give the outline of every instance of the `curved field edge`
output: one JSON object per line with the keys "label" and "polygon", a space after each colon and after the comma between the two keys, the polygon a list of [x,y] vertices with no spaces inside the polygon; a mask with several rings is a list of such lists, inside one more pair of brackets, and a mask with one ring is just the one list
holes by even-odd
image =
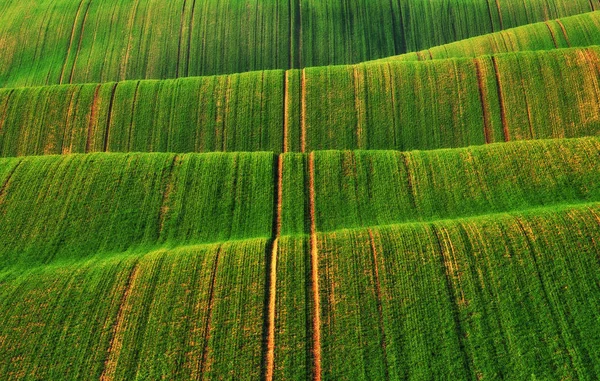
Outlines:
{"label": "curved field edge", "polygon": [[99,252],[115,252],[160,245],[172,246],[322,232],[357,227],[464,217],[562,204],[600,201],[600,180],[598,170],[600,146],[598,137],[505,143],[459,149],[405,152],[383,151],[329,151],[300,154],[245,153],[175,154],[153,153],[66,155],[0,159],[0,213],[4,221],[0,228],[0,263],[2,267],[15,265],[28,266],[87,257]]}
{"label": "curved field edge", "polygon": [[[321,338],[322,377],[327,378],[350,374],[353,379],[396,378],[416,371],[424,377],[441,375],[460,380],[499,374],[519,378],[533,374],[545,379],[575,375],[596,378],[597,347],[600,334],[593,315],[598,305],[598,264],[600,208],[598,203],[457,220],[321,233],[317,237]],[[128,379],[141,377],[179,379],[234,374],[236,379],[256,379],[262,375],[266,346],[263,333],[267,300],[267,239],[160,250],[135,256],[123,255],[74,263],[0,272],[0,315],[4,319],[0,331],[0,372],[6,380],[27,378]],[[305,379],[313,375],[312,310],[308,240],[303,237],[281,237],[277,252],[275,363],[276,378]]]}
{"label": "curved field edge", "polygon": [[129,79],[161,79],[185,76],[222,74],[267,69],[284,69],[337,64],[348,64],[401,54],[525,24],[593,11],[600,7],[595,0],[534,0],[526,2],[496,2],[492,0],[435,2],[417,1],[360,0],[341,6],[334,1],[291,0],[287,3],[252,0],[244,2],[195,1],[177,0],[166,4],[143,0],[129,0],[116,4],[88,0],[44,2],[30,0],[4,3],[0,15],[0,42],[3,52],[0,62],[0,85],[4,87],[110,81]]}
{"label": "curved field edge", "polygon": [[421,61],[465,57],[475,57],[500,53],[524,51],[549,50],[574,47],[582,47],[600,44],[600,11],[588,13],[530,24],[446,44],[429,48],[430,49],[375,60],[370,62],[407,61]]}
{"label": "curved field edge", "polygon": [[285,71],[267,71],[233,75],[160,81],[130,81],[114,83],[10,89],[0,90],[0,156],[14,156],[108,151],[175,152],[243,151],[304,152],[327,149],[388,149],[403,150],[449,148],[513,140],[594,136],[600,133],[600,47],[583,49],[560,49],[555,51],[508,53],[482,57],[418,62],[394,62]]}

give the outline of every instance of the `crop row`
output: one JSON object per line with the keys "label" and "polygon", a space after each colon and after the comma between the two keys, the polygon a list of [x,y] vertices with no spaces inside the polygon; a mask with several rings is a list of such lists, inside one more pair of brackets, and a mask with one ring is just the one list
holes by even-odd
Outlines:
{"label": "crop row", "polygon": [[530,24],[522,26],[433,47],[429,49],[380,59],[373,62],[404,61],[418,61],[464,57],[476,57],[484,55],[508,52],[543,50],[548,50],[573,47],[582,47],[594,45],[600,45],[600,12],[590,12],[582,14],[553,20]]}
{"label": "crop row", "polygon": [[17,263],[33,265],[52,261],[71,260],[90,256],[97,252],[119,252],[141,247],[174,243],[219,242],[242,238],[271,236],[273,205],[273,155],[268,153],[225,153],[196,155],[150,154],[101,154],[35,157],[2,160],[0,165],[0,213],[2,220],[0,227],[0,266]]}
{"label": "crop row", "polygon": [[[598,378],[600,332],[596,317],[600,305],[598,252],[600,209],[599,203],[456,220],[324,233],[316,235],[320,341],[318,345],[322,379],[350,380],[391,379],[456,379],[492,378],[525,379]],[[0,372],[5,380],[36,379],[99,379],[108,380],[157,379],[187,380],[205,378],[258,379],[264,372],[267,289],[266,239],[137,252],[64,264],[55,264],[24,269],[5,269],[0,272],[0,358]],[[313,338],[315,311],[308,238],[288,236],[279,238],[275,287],[274,378],[305,380],[314,373],[317,346]]]}
{"label": "crop row", "polygon": [[600,47],[584,49],[568,49],[549,52],[525,52],[475,58],[416,62],[394,62],[285,71],[269,71],[230,75],[159,81],[128,81],[115,83],[57,86],[0,90],[0,156],[96,152],[100,151],[181,152],[250,151],[296,152],[329,149],[388,149],[403,150],[457,147],[512,140],[592,136],[600,134]]}
{"label": "crop row", "polygon": [[126,79],[162,79],[188,76],[222,74],[267,69],[283,69],[325,65],[355,63],[418,50],[525,24],[588,12],[600,8],[598,0],[532,0],[525,2],[484,0],[432,2],[421,0],[358,0],[353,2],[298,0],[264,2],[259,0],[237,1],[208,0],[188,1],[125,0],[118,2],[83,0],[28,0],[24,1],[5,1],[0,7],[0,86],[22,86],[114,81]]}
{"label": "crop row", "polygon": [[4,267],[15,265],[32,265],[85,258],[95,255],[162,246],[222,242],[228,240],[272,237],[275,231],[283,236],[312,233],[311,221],[316,232],[336,231],[342,229],[456,218],[563,204],[578,204],[600,200],[600,142],[598,138],[583,138],[506,143],[460,149],[410,152],[380,151],[329,151],[306,154],[284,154],[279,159],[271,153],[151,154],[101,154],[27,157],[0,159],[0,214],[4,220],[0,227],[0,264]]}
{"label": "crop row", "polygon": [[166,378],[174,380],[215,379],[227,374],[229,379],[258,379],[260,372],[265,263],[264,258],[266,240],[251,240],[242,242],[162,250],[81,262],[63,266],[41,266],[22,271],[0,272],[0,314],[3,322],[0,326],[0,374],[4,380],[41,379],[121,380]]}

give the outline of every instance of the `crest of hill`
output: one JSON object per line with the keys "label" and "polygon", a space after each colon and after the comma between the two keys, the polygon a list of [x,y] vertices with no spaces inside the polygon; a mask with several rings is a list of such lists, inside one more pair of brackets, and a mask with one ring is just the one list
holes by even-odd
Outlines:
{"label": "crest of hill", "polygon": [[342,4],[336,0],[317,1],[291,0],[287,2],[254,0],[225,2],[216,0],[194,1],[178,0],[163,2],[144,0],[129,0],[110,3],[93,0],[40,2],[36,0],[4,1],[0,14],[0,86],[9,87],[91,82],[104,82],[131,79],[159,79],[243,72],[255,70],[300,68],[314,66],[355,63],[419,50],[526,24],[593,11],[600,7],[596,0],[463,1],[387,0],[358,0]]}

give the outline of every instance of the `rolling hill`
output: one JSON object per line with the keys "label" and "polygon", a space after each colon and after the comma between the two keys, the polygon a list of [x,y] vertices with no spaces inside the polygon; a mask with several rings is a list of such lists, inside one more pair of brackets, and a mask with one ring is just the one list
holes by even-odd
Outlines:
{"label": "rolling hill", "polygon": [[0,380],[8,380],[534,380],[598,379],[600,375],[600,48],[600,3],[596,0],[537,0],[518,2],[497,0],[291,1],[147,0],[11,0],[0,3],[0,344]]}

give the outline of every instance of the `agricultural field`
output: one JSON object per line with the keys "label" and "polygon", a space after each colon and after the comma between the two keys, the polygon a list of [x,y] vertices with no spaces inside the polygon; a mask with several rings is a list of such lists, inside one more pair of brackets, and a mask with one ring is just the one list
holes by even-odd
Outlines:
{"label": "agricultural field", "polygon": [[0,7],[0,380],[599,380],[600,374],[600,0],[444,0],[272,1],[158,0],[5,0]]}

